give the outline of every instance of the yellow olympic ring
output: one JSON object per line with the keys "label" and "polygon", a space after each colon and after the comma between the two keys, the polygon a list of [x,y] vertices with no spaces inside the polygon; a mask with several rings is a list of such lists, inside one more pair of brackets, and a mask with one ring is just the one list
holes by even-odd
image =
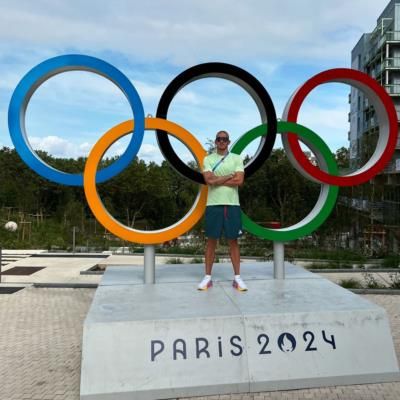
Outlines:
{"label": "yellow olympic ring", "polygon": [[[173,239],[189,231],[201,218],[205,210],[208,190],[207,186],[202,186],[194,203],[190,211],[179,221],[169,227],[158,230],[150,231],[144,231],[133,229],[122,224],[113,218],[108,212],[104,206],[98,194],[96,184],[96,176],[98,165],[107,150],[115,141],[133,131],[134,125],[133,119],[121,123],[113,127],[102,136],[94,146],[90,153],[86,162],[84,173],[84,191],[89,206],[92,212],[99,222],[109,231],[115,235],[125,240],[145,244],[156,244]],[[203,168],[203,162],[206,152],[197,139],[189,132],[182,127],[174,123],[164,119],[156,118],[145,118],[145,130],[150,130],[159,129],[168,132],[177,138],[188,147],[196,159],[200,167]]]}

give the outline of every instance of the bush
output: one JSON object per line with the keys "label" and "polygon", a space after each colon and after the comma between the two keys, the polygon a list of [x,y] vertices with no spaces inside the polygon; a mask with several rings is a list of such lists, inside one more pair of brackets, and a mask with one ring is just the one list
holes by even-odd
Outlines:
{"label": "bush", "polygon": [[204,262],[203,258],[199,257],[193,257],[195,258],[191,259],[190,263],[192,264],[196,264],[199,263],[203,264]]}
{"label": "bush", "polygon": [[356,252],[349,250],[337,250],[331,251],[312,248],[304,249],[295,249],[293,256],[296,258],[320,259],[327,260],[335,260],[339,262],[359,261],[363,262],[366,261],[366,257]]}
{"label": "bush", "polygon": [[157,252],[161,254],[196,254],[203,253],[204,251],[204,244],[202,247],[196,246],[188,246],[184,247],[176,246],[172,246],[168,248],[163,248],[161,247],[157,249]]}
{"label": "bush", "polygon": [[171,258],[166,261],[166,264],[182,264],[184,263],[182,259],[180,258]]}
{"label": "bush", "polygon": [[400,273],[398,272],[393,273],[389,274],[390,282],[391,280],[390,288],[395,289],[400,289]]}
{"label": "bush", "polygon": [[354,289],[362,288],[362,284],[358,280],[354,278],[349,278],[351,279],[342,279],[339,283],[339,285],[345,288]]}
{"label": "bush", "polygon": [[389,255],[383,259],[382,266],[382,268],[398,268],[400,263],[400,256],[398,255]]}
{"label": "bush", "polygon": [[370,289],[379,289],[386,288],[386,286],[378,282],[373,274],[368,272],[363,272],[364,287]]}
{"label": "bush", "polygon": [[307,268],[312,269],[322,269],[320,270],[327,269],[352,269],[352,264],[348,263],[343,263],[332,261],[331,262],[325,263],[317,263],[313,262],[310,267]]}

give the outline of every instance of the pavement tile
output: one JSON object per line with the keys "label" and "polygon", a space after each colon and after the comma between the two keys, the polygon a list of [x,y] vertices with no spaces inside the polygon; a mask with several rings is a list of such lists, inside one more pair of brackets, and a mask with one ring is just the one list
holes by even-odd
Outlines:
{"label": "pavement tile", "polygon": [[[0,370],[0,400],[79,400],[82,326],[95,292],[93,289],[58,289],[28,287],[12,295],[0,296]],[[345,386],[273,392],[238,394],[200,397],[196,400],[261,400],[268,399],[291,400],[311,400],[315,399],[334,400],[400,400],[400,382],[382,384]],[[400,360],[400,296],[364,295],[363,297],[385,308],[389,317],[397,356]]]}

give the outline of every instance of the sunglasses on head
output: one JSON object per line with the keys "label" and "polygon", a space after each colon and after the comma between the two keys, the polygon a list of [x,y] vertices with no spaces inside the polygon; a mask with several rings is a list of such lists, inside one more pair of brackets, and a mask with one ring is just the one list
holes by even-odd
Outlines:
{"label": "sunglasses on head", "polygon": [[225,137],[217,137],[216,140],[216,142],[228,142],[229,140],[229,138]]}

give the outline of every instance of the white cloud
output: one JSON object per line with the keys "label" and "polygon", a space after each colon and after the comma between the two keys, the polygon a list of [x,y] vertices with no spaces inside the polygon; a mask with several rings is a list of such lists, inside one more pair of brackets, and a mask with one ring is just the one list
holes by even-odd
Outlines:
{"label": "white cloud", "polygon": [[301,110],[299,114],[298,122],[303,125],[314,131],[317,135],[321,137],[330,148],[332,152],[343,146],[348,146],[348,139],[349,123],[347,119],[347,115],[349,111],[345,104],[329,108],[323,108],[315,104],[306,104]]}
{"label": "white cloud", "polygon": [[[54,157],[69,158],[87,157],[94,144],[87,142],[77,145],[71,141],[70,141],[58,136],[50,135],[52,136],[40,137],[34,137],[30,138],[31,147],[36,151],[41,150],[45,151]],[[164,159],[157,146],[153,145],[154,144],[143,143],[138,154],[139,158],[147,162],[155,162],[160,164]],[[104,157],[112,157],[121,155],[127,147],[128,139],[125,138],[118,141],[107,150]],[[185,154],[184,160],[190,157],[190,154]]]}
{"label": "white cloud", "polygon": [[[76,52],[93,55],[109,61],[127,75],[137,89],[145,107],[145,114],[154,114],[159,98],[170,80],[185,67],[205,61],[225,61],[239,65],[253,73],[266,87],[272,96],[279,116],[279,108],[289,97],[294,88],[304,81],[297,75],[302,65],[307,65],[306,77],[310,68],[342,67],[350,64],[350,51],[362,33],[373,30],[377,17],[387,4],[387,0],[338,0],[334,2],[278,0],[252,0],[233,3],[229,0],[194,0],[187,2],[181,0],[123,1],[79,1],[21,0],[17,1],[3,0],[0,4],[0,132],[6,132],[6,112],[11,91],[26,72],[40,61],[59,54]],[[31,142],[53,155],[71,157],[86,155],[97,138],[114,124],[132,117],[129,105],[119,89],[102,77],[76,72],[54,77],[39,88],[32,100],[33,118],[28,111],[27,129],[33,136]],[[239,135],[259,122],[259,116],[253,102],[239,98],[236,92],[225,91],[225,87],[208,80],[210,85],[197,86],[197,82],[185,87],[174,100],[169,117],[200,137],[202,144],[221,126]],[[304,105],[299,121],[313,129],[329,142],[339,137],[342,144],[346,142],[348,104],[340,98],[341,103]],[[142,144],[141,157],[158,162],[163,160],[161,153],[153,144]],[[121,154],[127,145],[118,141],[106,155]],[[285,77],[279,72],[288,65],[296,68]],[[179,153],[185,161],[192,156]]]}
{"label": "white cloud", "polygon": [[36,137],[31,137],[30,140],[31,147],[36,150],[43,150],[56,157],[75,158],[81,155],[78,146],[78,148],[70,142],[63,138],[56,136],[47,136],[42,138]]}
{"label": "white cloud", "polygon": [[79,48],[90,53],[107,50],[129,55],[141,60],[161,60],[186,65],[203,60],[218,59],[245,61],[249,57],[264,59],[278,58],[309,62],[313,59],[345,59],[355,42],[364,31],[372,30],[377,17],[387,4],[387,0],[338,0],[334,2],[322,2],[318,0],[305,0],[298,2],[287,0],[253,0],[233,3],[229,0],[193,0],[189,2],[156,0],[147,3],[136,1],[119,1],[109,2],[104,0],[83,2],[76,0],[66,2],[30,1],[26,0],[15,2],[10,0],[0,3],[0,36],[3,41],[34,46],[38,45],[58,49]]}
{"label": "white cloud", "polygon": [[147,163],[152,162],[159,164],[161,164],[164,160],[164,158],[159,149],[158,146],[152,145],[154,144],[143,143],[139,151],[138,156],[139,158],[143,160]]}

